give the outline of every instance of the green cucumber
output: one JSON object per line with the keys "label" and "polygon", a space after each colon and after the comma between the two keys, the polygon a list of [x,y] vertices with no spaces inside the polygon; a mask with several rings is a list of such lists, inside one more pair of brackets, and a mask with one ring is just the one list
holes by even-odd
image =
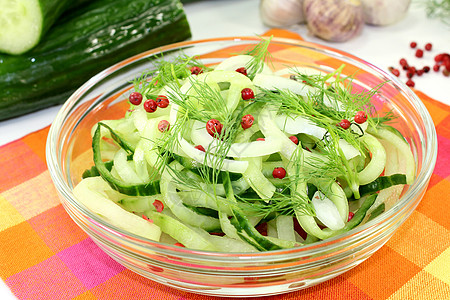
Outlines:
{"label": "green cucumber", "polygon": [[163,232],[169,235],[173,238],[178,241],[186,247],[191,249],[195,249],[207,251],[218,251],[217,247],[208,239],[191,228],[185,224],[167,215],[150,210],[145,212],[145,215],[150,219],[158,226],[160,227]]}
{"label": "green cucumber", "polygon": [[85,1],[55,0],[0,0],[0,52],[16,55],[24,53],[37,45],[40,40],[43,36],[61,15],[65,11],[73,4],[77,5],[77,2],[87,2]]}
{"label": "green cucumber", "polygon": [[402,174],[392,174],[394,175],[386,176],[381,176],[376,179],[370,183],[363,185],[359,186],[360,197],[371,194],[390,187],[395,185],[406,184],[406,175]]}
{"label": "green cucumber", "polygon": [[161,234],[160,228],[154,224],[149,222],[138,216],[125,210],[111,200],[109,196],[110,188],[100,177],[92,177],[83,180],[74,188],[73,193],[77,200],[94,213],[107,220],[111,224],[117,227],[143,237],[158,241]]}
{"label": "green cucumber", "polygon": [[93,158],[97,171],[106,182],[115,190],[121,193],[132,196],[149,196],[161,193],[160,192],[160,181],[158,180],[151,181],[143,184],[131,185],[121,180],[114,178],[107,166],[107,163],[103,162],[101,155],[100,147],[101,135],[101,124],[100,122],[96,129],[93,137],[92,144],[94,158]]}
{"label": "green cucumber", "polygon": [[[282,247],[259,233],[250,223],[247,217],[241,210],[237,205],[230,204],[234,217],[230,220],[232,225],[236,228],[238,234],[243,240],[247,242],[253,241],[255,242],[250,244],[254,246],[258,245],[258,250],[273,250],[282,249]],[[232,203],[236,202],[234,195],[230,177],[228,172],[223,172],[222,177],[223,183],[227,199]]]}
{"label": "green cucumber", "polygon": [[202,207],[193,206],[185,203],[183,203],[184,206],[190,209],[196,213],[200,215],[202,215],[217,218],[217,219],[219,218],[218,211],[213,209]]}
{"label": "green cucumber", "polygon": [[181,3],[177,0],[98,0],[89,2],[65,15],[59,19],[35,48],[25,54],[14,56],[0,54],[0,120],[11,118],[64,102],[70,95],[76,89],[93,76],[104,69],[127,58],[147,50],[163,45],[184,40],[191,36],[189,25]]}
{"label": "green cucumber", "polygon": [[369,221],[375,218],[384,212],[386,207],[385,204],[386,203],[382,203],[378,206],[372,211],[368,220]]}

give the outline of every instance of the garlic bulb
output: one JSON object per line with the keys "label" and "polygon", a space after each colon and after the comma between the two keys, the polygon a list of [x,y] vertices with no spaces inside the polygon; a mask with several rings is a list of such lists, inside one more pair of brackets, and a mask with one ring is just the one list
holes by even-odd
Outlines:
{"label": "garlic bulb", "polygon": [[364,14],[364,19],[367,24],[384,26],[389,25],[398,21],[405,16],[410,6],[411,0],[394,0],[396,1],[388,0],[361,0],[363,8]]}
{"label": "garlic bulb", "polygon": [[303,0],[261,0],[260,5],[260,15],[263,23],[269,26],[276,27],[283,27],[305,22],[305,19],[303,13]]}
{"label": "garlic bulb", "polygon": [[360,33],[364,25],[363,12],[361,2],[358,0],[304,0],[303,7],[306,20],[309,30],[315,35],[327,41],[340,42],[346,41],[354,37]]}

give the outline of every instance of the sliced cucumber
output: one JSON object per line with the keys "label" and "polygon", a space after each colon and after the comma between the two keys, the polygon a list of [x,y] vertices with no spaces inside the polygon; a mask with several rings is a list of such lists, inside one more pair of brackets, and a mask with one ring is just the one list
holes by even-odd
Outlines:
{"label": "sliced cucumber", "polygon": [[[133,185],[123,180],[118,179],[114,177],[109,169],[107,164],[102,160],[100,148],[101,134],[100,126],[96,126],[96,129],[93,138],[92,146],[94,155],[94,161],[97,171],[105,181],[107,181],[110,186],[117,191],[127,195],[134,196],[148,196],[153,195],[161,193],[160,192],[159,180],[150,181],[146,183]],[[124,148],[125,144],[121,144],[122,148]],[[120,144],[120,139],[116,141]],[[105,126],[105,125],[101,123],[98,124]],[[112,134],[114,132],[111,130]],[[128,145],[127,147],[132,147]],[[113,135],[113,137],[117,135]]]}
{"label": "sliced cucumber", "polygon": [[25,52],[37,44],[40,38],[43,27],[43,16],[41,10],[40,1],[14,0],[0,0],[0,52],[4,52],[10,54],[20,54]]}
{"label": "sliced cucumber", "polygon": [[402,185],[406,184],[406,175],[402,174],[392,174],[394,175],[386,176],[381,176],[376,179],[368,184],[362,185],[359,188],[360,193],[361,197],[367,195],[372,194],[390,187],[398,185]]}
{"label": "sliced cucumber", "polygon": [[162,229],[162,231],[178,241],[188,248],[209,251],[218,251],[217,247],[208,239],[205,239],[205,237],[199,234],[188,226],[170,216],[160,213],[149,210],[145,214],[156,224]]}
{"label": "sliced cucumber", "polygon": [[145,220],[138,216],[125,210],[109,199],[108,194],[111,189],[105,181],[100,177],[91,177],[83,180],[74,188],[73,192],[76,199],[84,205],[94,213],[105,219],[113,225],[117,227],[135,234],[149,239],[158,241],[161,234],[160,228],[154,224]]}
{"label": "sliced cucumber", "polygon": [[53,24],[62,13],[71,5],[81,1],[59,0],[0,0],[0,52],[16,55],[24,53],[34,47],[39,41],[43,35]]}

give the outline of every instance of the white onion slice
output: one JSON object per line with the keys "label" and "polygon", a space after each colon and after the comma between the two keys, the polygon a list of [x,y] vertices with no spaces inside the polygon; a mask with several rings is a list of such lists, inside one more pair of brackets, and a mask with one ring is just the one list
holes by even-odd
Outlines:
{"label": "white onion slice", "polygon": [[[226,59],[219,64],[215,67],[215,70],[223,70],[234,71],[239,68],[242,67],[248,67],[249,63],[254,59],[254,57],[250,55],[237,55]],[[262,69],[260,73],[268,74],[272,74],[273,73],[266,63],[264,63]]]}
{"label": "white onion slice", "polygon": [[[206,153],[197,149],[183,138],[180,135],[179,142],[182,149],[185,154],[201,164],[205,163],[205,159]],[[220,170],[225,171],[236,173],[244,173],[248,166],[248,161],[237,161],[229,159],[223,159],[222,166]],[[215,158],[210,153],[207,157],[206,162],[207,165],[212,168],[215,168]]]}
{"label": "white onion slice", "polygon": [[[283,131],[291,135],[302,133],[310,135],[315,137],[322,140],[327,132],[327,130],[315,124],[309,120],[300,116],[291,117],[284,115],[276,115],[274,120],[278,127]],[[349,143],[341,138],[339,141],[339,145],[343,152],[345,156],[348,160],[361,154],[360,152]]]}
{"label": "white onion slice", "polygon": [[[258,157],[268,155],[280,151],[282,142],[281,144],[278,140],[269,137],[264,141],[257,141],[242,143],[233,143],[230,148],[226,154],[226,156],[239,158]],[[199,121],[195,121],[192,129],[191,136],[193,142],[197,145],[202,145],[205,149],[209,149],[209,153],[216,153],[216,150],[219,145],[217,139],[212,137],[206,130],[206,125]]]}
{"label": "white onion slice", "polygon": [[[275,75],[265,74],[257,74],[253,80],[253,84],[258,87],[270,90],[286,90],[292,93],[305,97],[316,94],[319,90],[316,88],[298,81],[283,77]],[[339,111],[344,111],[345,109],[341,103],[336,103],[328,98],[327,95],[324,95],[323,103],[327,106]]]}
{"label": "white onion slice", "polygon": [[260,87],[270,90],[287,90],[295,94],[306,96],[309,94],[312,94],[316,92],[316,89],[312,87],[301,82],[296,81],[291,79],[269,74],[257,74],[253,80],[253,84]]}
{"label": "white onion slice", "polygon": [[283,115],[276,115],[274,120],[278,127],[283,131],[291,135],[302,133],[306,134],[322,139],[327,131],[326,129],[316,125],[311,121],[307,119],[300,116],[293,116],[293,117],[282,114]]}
{"label": "white onion slice", "polygon": [[345,225],[343,221],[335,204],[329,199],[321,192],[317,191],[314,195],[312,199],[312,204],[315,210],[317,219],[318,219],[327,227],[333,230],[337,230],[342,229]]}

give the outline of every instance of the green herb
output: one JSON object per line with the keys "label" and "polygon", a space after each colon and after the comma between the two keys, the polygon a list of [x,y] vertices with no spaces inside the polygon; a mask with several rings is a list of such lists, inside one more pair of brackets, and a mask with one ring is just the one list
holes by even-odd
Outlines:
{"label": "green herb", "polygon": [[272,39],[272,35],[271,37],[265,39],[261,37],[261,41],[253,48],[251,50],[245,51],[241,54],[248,55],[253,57],[246,66],[247,72],[247,76],[252,80],[258,72],[259,73],[263,68],[266,61],[270,60],[270,54],[268,48]]}
{"label": "green herb", "polygon": [[[345,180],[355,194],[355,197],[359,198],[358,189],[357,173],[353,165],[349,163],[340,147],[339,142],[342,138],[364,155],[365,151],[358,137],[361,133],[343,129],[337,124],[343,119],[352,119],[358,111],[362,110],[366,111],[368,115],[377,113],[370,103],[371,98],[377,93],[382,84],[369,91],[358,93],[351,93],[352,78],[341,75],[344,65],[328,75],[305,75],[295,70],[294,80],[299,80],[314,88],[314,92],[310,92],[305,96],[298,95],[288,91],[280,90],[273,91],[262,89],[262,93],[257,96],[255,101],[279,105],[279,112],[291,117],[300,116],[305,118],[327,130],[322,139],[316,141],[316,151],[320,152],[325,158],[325,160],[305,162],[310,165],[309,172],[303,172],[304,178],[319,178],[331,182],[339,178]],[[369,118],[369,126],[375,126],[375,121]],[[389,120],[389,116],[384,120],[376,119],[377,122]],[[328,80],[333,77],[333,81]],[[354,123],[355,127],[359,125]]]}
{"label": "green herb", "polygon": [[420,4],[421,6],[425,7],[426,13],[429,18],[435,18],[439,20],[449,26],[450,26],[450,0],[428,0],[424,1],[421,1]]}
{"label": "green herb", "polygon": [[180,85],[180,80],[184,79],[191,75],[190,67],[197,66],[201,68],[205,71],[211,70],[193,57],[183,55],[178,57],[177,57],[172,61],[162,60],[163,58],[155,62],[156,67],[149,71],[144,72],[138,77],[133,80],[134,87],[135,91],[147,96],[159,90],[168,84],[174,82]]}

